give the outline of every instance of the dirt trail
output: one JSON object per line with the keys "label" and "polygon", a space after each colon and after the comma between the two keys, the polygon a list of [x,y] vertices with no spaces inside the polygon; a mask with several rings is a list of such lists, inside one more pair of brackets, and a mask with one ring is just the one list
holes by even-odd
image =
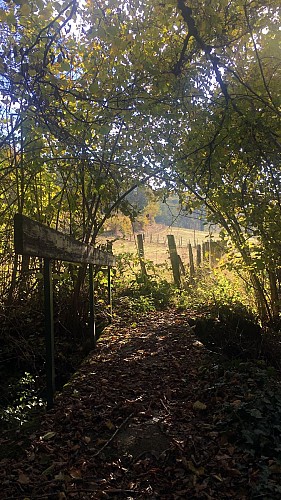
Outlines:
{"label": "dirt trail", "polygon": [[18,436],[19,445],[27,448],[20,460],[3,459],[0,463],[1,499],[101,499],[105,498],[172,499],[199,498],[205,499],[250,498],[247,474],[243,478],[235,465],[238,459],[241,468],[245,458],[214,429],[213,413],[222,403],[221,398],[212,396],[209,390],[215,360],[195,337],[185,315],[170,311],[150,314],[141,321],[122,327],[118,321],[106,330],[95,351],[86,359],[81,368],[56,398],[55,407],[43,417],[39,429],[30,436],[27,443]]}

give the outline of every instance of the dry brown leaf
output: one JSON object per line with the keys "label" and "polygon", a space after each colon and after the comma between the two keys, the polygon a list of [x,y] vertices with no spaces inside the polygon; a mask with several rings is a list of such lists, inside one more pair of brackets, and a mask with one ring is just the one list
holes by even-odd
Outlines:
{"label": "dry brown leaf", "polygon": [[73,468],[69,471],[69,475],[74,479],[80,479],[81,477],[81,471],[78,469]]}
{"label": "dry brown leaf", "polygon": [[24,474],[25,473],[20,472],[19,475],[18,482],[21,484],[25,485],[30,483],[30,481],[29,477]]}

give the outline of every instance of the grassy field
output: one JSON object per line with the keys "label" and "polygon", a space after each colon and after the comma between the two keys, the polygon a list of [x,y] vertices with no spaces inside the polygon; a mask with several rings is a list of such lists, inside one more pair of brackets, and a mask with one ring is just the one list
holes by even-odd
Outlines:
{"label": "grassy field", "polygon": [[[188,245],[190,242],[193,248],[196,244],[201,244],[209,240],[209,232],[205,231],[200,231],[175,227],[171,227],[155,224],[152,226],[148,227],[144,233],[144,245],[145,259],[151,260],[156,264],[160,264],[169,260],[168,252],[167,235],[172,234],[174,235],[178,253],[184,262],[188,263]],[[126,252],[135,253],[137,252],[137,248],[135,239],[133,235],[127,236],[129,237],[119,239],[113,243],[113,251],[115,255]],[[219,233],[213,233],[211,238],[215,241],[219,240]]]}

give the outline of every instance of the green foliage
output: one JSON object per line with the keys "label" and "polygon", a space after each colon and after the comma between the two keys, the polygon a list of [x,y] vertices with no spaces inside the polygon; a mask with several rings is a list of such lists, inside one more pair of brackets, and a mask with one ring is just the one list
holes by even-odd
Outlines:
{"label": "green foliage", "polygon": [[117,312],[120,307],[121,312],[126,311],[132,318],[139,314],[141,315],[147,313],[152,312],[156,310],[153,297],[145,295],[136,294],[136,296],[128,295],[119,297],[116,302],[117,308]]}
{"label": "green foliage", "polygon": [[175,292],[173,302],[175,306],[185,310],[185,308],[202,313],[207,313],[214,317],[218,317],[224,310],[242,315],[250,316],[255,316],[255,304],[253,295],[246,282],[233,272],[227,271],[218,267],[212,270],[208,268],[203,268],[196,274],[193,285],[188,285],[185,290]]}
{"label": "green foliage", "polygon": [[[145,261],[148,276],[143,275],[140,270],[138,255],[127,252],[117,255],[117,268],[113,270],[114,278],[115,295],[122,298],[126,295],[131,299],[140,299],[140,305],[143,297],[147,297],[156,309],[173,306],[181,310],[185,310],[214,318],[236,315],[255,321],[257,316],[253,293],[247,282],[233,272],[217,267],[212,270],[208,267],[198,269],[192,285],[187,283],[180,291],[171,284],[171,271],[166,264],[155,265],[150,261]],[[145,308],[149,310],[148,303]]]}
{"label": "green foliage", "polygon": [[121,301],[122,306],[127,305],[130,311],[141,312],[146,312],[166,308],[171,304],[171,300],[175,289],[167,279],[163,279],[166,269],[166,265],[154,265],[152,261],[144,261],[148,275],[143,275],[140,270],[138,257],[136,254],[124,253],[117,256],[117,266],[115,271],[114,283],[116,288],[115,292],[118,298],[117,303]]}
{"label": "green foliage", "polygon": [[25,372],[21,379],[9,386],[10,395],[12,395],[13,403],[5,408],[0,410],[0,423],[10,427],[20,426],[34,418],[34,410],[38,410],[38,408],[45,406],[44,402],[38,395],[38,390],[36,387],[36,380],[32,374]]}
{"label": "green foliage", "polygon": [[[177,189],[184,207],[194,209],[205,207],[209,220],[221,226],[241,257],[255,293],[258,312],[262,321],[280,317],[280,188],[280,56],[278,50],[280,42],[280,8],[277,0],[236,2],[195,0],[190,8],[183,0],[160,2],[132,0],[118,4],[74,0],[62,5],[45,0],[23,1],[2,3],[0,10],[1,31],[0,92],[2,98],[0,108],[0,174],[2,189],[0,193],[2,233],[1,244],[6,263],[11,263],[12,218],[16,210],[69,233],[87,243],[94,243],[109,217],[120,207],[128,215],[128,197],[137,188],[153,179],[153,186],[171,193]],[[139,223],[144,224],[147,215],[154,217],[157,207],[152,204]],[[81,273],[77,279],[78,292],[86,276]],[[13,274],[9,298],[16,287]]]}
{"label": "green foliage", "polygon": [[245,283],[234,273],[226,273],[222,270],[218,269],[214,269],[207,277],[206,283],[204,280],[197,282],[197,286],[196,291],[201,299],[201,303],[204,303],[207,307],[211,306],[213,310],[219,312],[222,308],[226,308],[232,311],[237,311],[238,309],[242,312],[250,311],[254,313],[254,304],[253,295],[250,294]]}
{"label": "green foliage", "polygon": [[281,394],[280,385],[275,374],[263,362],[253,363],[249,362],[245,363],[240,362],[229,366],[224,372],[223,378],[219,379],[211,389],[212,393],[220,391],[234,380],[237,385],[237,400],[224,403],[219,414],[213,415],[217,430],[230,442],[241,448],[251,456],[256,469],[255,480],[252,484],[252,491],[253,497],[273,498],[276,493],[280,495],[281,489],[275,481],[270,481],[276,476],[280,475],[281,467]]}

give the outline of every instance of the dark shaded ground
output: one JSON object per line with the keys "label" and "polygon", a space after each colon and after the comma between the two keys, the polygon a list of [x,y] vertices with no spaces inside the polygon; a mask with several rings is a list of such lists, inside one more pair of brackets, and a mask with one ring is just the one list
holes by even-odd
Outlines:
{"label": "dark shaded ground", "polygon": [[[246,436],[241,436],[239,428],[240,409],[249,414],[247,431],[251,437],[257,427],[257,419],[262,418],[262,413],[253,412],[255,395],[267,382],[266,369],[257,367],[258,377],[252,376],[253,365],[245,363],[237,369],[223,364],[198,341],[184,314],[169,311],[150,314],[140,322],[122,326],[117,322],[107,329],[94,352],[88,357],[79,370],[56,399],[55,407],[43,417],[38,428],[29,436],[19,433],[17,437],[18,458],[5,458],[0,461],[1,499],[101,499],[112,498],[132,499],[216,499],[280,498],[279,481],[281,470],[274,446],[265,449],[257,435],[257,443],[244,446]],[[7,433],[0,443],[7,448],[12,445]],[[275,438],[279,441],[281,430],[276,429]],[[269,385],[278,387],[279,382],[274,379]],[[263,404],[274,405],[269,399]]]}

